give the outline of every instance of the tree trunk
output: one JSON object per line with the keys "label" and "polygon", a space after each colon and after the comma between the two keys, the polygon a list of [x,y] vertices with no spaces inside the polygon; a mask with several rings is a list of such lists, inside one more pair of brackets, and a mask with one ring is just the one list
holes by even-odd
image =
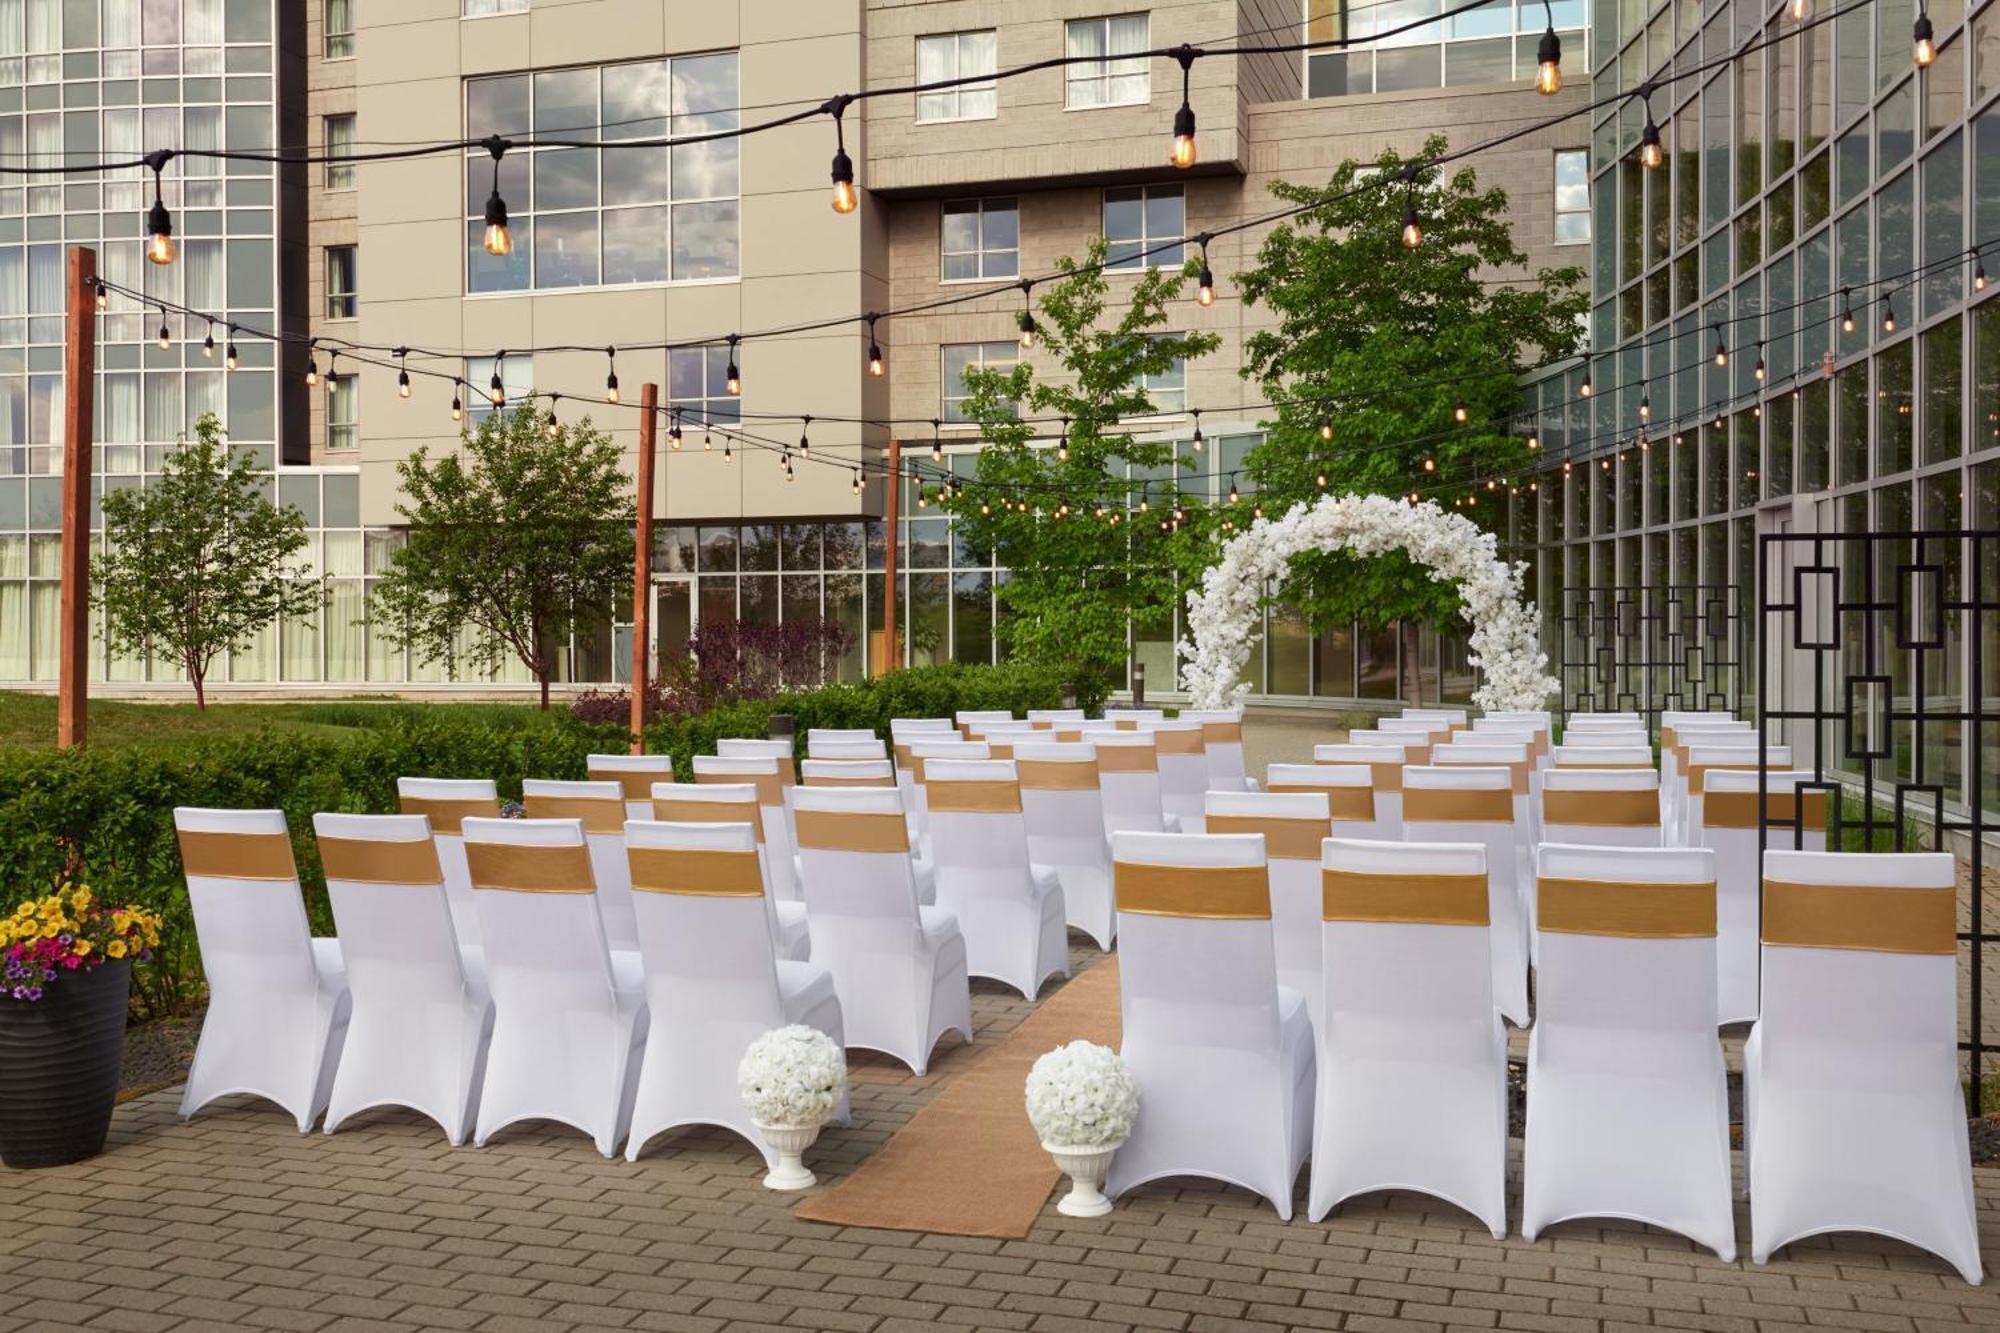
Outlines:
{"label": "tree trunk", "polygon": [[540,697],[540,710],[544,712],[548,711],[550,707],[550,679],[548,671],[544,670],[537,673]]}
{"label": "tree trunk", "polygon": [[199,667],[189,666],[189,676],[194,692],[199,712],[205,712],[205,686],[204,673]]}
{"label": "tree trunk", "polygon": [[1404,620],[1401,624],[1403,648],[1402,654],[1407,678],[1407,696],[1411,707],[1423,707],[1423,677],[1420,647],[1420,632],[1417,623],[1412,620]]}

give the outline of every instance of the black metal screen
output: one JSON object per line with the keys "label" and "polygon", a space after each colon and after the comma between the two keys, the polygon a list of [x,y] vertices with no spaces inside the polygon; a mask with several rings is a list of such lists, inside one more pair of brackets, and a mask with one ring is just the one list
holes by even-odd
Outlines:
{"label": "black metal screen", "polygon": [[1743,709],[1747,687],[1743,647],[1746,632],[1734,590],[1724,585],[1703,584],[1672,586],[1588,586],[1565,588],[1561,701],[1564,712],[1633,711],[1652,728],[1663,710]]}
{"label": "black metal screen", "polygon": [[[1960,857],[1960,991],[1966,999],[1961,1047],[1968,1055],[1974,1111],[1981,1110],[1986,1057],[2000,1048],[2000,1035],[1987,1030],[1983,1001],[1993,939],[1987,932],[1986,840],[2000,825],[1992,811],[2000,796],[2000,538],[2000,532],[1927,531],[1916,533],[1769,534],[1761,538],[1758,567],[1757,713],[1764,744],[1790,743],[1795,767],[1814,776],[1799,789],[1826,791],[1828,850],[1947,850]],[[1760,846],[1797,847],[1802,836],[1797,819],[1774,817],[1766,802]]]}

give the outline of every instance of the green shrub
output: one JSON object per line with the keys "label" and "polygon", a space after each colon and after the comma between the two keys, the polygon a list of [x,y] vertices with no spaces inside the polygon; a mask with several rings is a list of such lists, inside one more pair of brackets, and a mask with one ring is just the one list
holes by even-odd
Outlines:
{"label": "green shrub", "polygon": [[[396,779],[404,775],[492,779],[504,798],[519,798],[523,778],[581,779],[588,754],[627,749],[627,733],[621,727],[580,724],[563,714],[510,705],[470,708],[355,702],[314,705],[305,720],[329,725],[326,733],[295,729],[162,742],[141,748],[61,751],[0,747],[0,911],[72,874],[108,901],[138,903],[163,915],[163,941],[155,963],[134,973],[138,1001],[152,1015],[180,1011],[201,994],[198,954],[174,830],[173,807],[280,808],[287,817],[315,932],[333,929],[310,823],[317,811],[383,812],[396,810]],[[679,775],[690,779],[692,755],[713,752],[719,737],[763,737],[774,712],[794,716],[800,753],[811,727],[869,727],[886,736],[891,717],[946,716],[960,709],[1055,707],[1061,704],[1068,684],[1052,669],[1006,665],[997,667],[942,666],[728,705],[694,717],[661,719],[647,728],[647,750],[672,754]]]}

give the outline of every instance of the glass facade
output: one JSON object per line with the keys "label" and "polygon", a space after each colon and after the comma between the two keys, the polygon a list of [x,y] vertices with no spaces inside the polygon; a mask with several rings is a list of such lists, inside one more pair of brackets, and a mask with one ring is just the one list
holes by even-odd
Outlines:
{"label": "glass facade", "polygon": [[[1566,79],[1580,77],[1586,66],[1586,0],[1554,0],[1545,8],[1543,0],[1495,0],[1437,23],[1423,23],[1456,6],[1443,0],[1306,0],[1306,40],[1332,49],[1308,52],[1305,58],[1306,95],[1320,97],[1516,82],[1533,78],[1537,69],[1537,46],[1551,19],[1563,42],[1561,69]],[[1335,46],[1344,39],[1357,44],[1344,50]]]}

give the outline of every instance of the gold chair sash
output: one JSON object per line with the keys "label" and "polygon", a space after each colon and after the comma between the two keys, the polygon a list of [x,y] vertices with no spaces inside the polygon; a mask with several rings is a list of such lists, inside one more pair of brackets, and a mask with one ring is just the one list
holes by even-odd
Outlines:
{"label": "gold chair sash", "polygon": [[1242,739],[1242,729],[1240,721],[1203,721],[1202,726],[1202,736],[1205,745],[1228,743],[1240,743]]}
{"label": "gold chair sash", "polygon": [[761,806],[754,802],[714,801],[681,798],[665,799],[655,798],[652,803],[654,820],[665,822],[712,823],[747,823],[752,826],[759,844],[765,841]]}
{"label": "gold chair sash", "polygon": [[794,757],[789,754],[776,756],[778,767],[778,778],[781,786],[795,786],[799,785],[796,763]]}
{"label": "gold chair sash", "polygon": [[626,814],[623,799],[527,794],[523,802],[527,818],[578,818],[587,833],[622,833]]}
{"label": "gold chair sash", "polygon": [[1372,822],[1375,818],[1373,787],[1357,787],[1295,783],[1281,783],[1268,785],[1265,790],[1274,793],[1322,793],[1327,796],[1332,821]]}
{"label": "gold chair sash", "polygon": [[1714,881],[1687,883],[1584,880],[1543,876],[1539,878],[1537,928],[1545,932],[1640,938],[1696,938],[1716,936],[1716,895]]}
{"label": "gold chair sash", "polygon": [[1345,758],[1333,759],[1315,759],[1315,763],[1334,765],[1364,765],[1370,769],[1371,785],[1376,792],[1387,793],[1401,791],[1403,787],[1403,767],[1408,762],[1420,762],[1407,759],[1405,749],[1386,751],[1390,757],[1381,760]]}
{"label": "gold chair sash", "polygon": [[1766,879],[1762,887],[1763,919],[1762,938],[1765,945],[1928,955],[1955,956],[1957,951],[1956,889],[1808,884]]}
{"label": "gold chair sash", "polygon": [[1099,764],[1094,760],[1018,760],[1016,764],[1020,788],[1037,790],[1096,790],[1099,786]]}
{"label": "gold chair sash", "polygon": [[1140,719],[1121,717],[1114,719],[1116,731],[1136,731],[1141,729]]}
{"label": "gold chair sash", "polygon": [[660,771],[621,769],[609,769],[592,767],[587,769],[587,775],[590,781],[611,781],[620,784],[623,798],[628,801],[643,801],[651,799],[651,786],[656,782],[670,782],[675,779],[671,769]]}
{"label": "gold chair sash", "polygon": [[1154,746],[1122,746],[1104,746],[1096,748],[1096,767],[1099,773],[1157,772],[1157,752]]}
{"label": "gold chair sash", "polygon": [[636,891],[697,896],[739,897],[761,897],[765,890],[756,850],[631,847],[627,851],[632,887]]}
{"label": "gold chair sash", "polygon": [[1153,734],[1157,751],[1162,754],[1187,755],[1197,755],[1205,753],[1204,732],[1198,728],[1163,728],[1154,730]]}
{"label": "gold chair sash", "polygon": [[[1084,738],[1084,730],[1079,727],[1053,727],[1051,731],[1053,740],[1058,743],[1080,743]],[[1121,730],[1131,730],[1131,728],[1121,728]]]}
{"label": "gold chair sash", "polygon": [[926,786],[926,800],[931,813],[1020,813],[1022,808],[1018,781],[1004,779],[989,780],[942,780]]}
{"label": "gold chair sash", "polygon": [[803,781],[806,788],[848,788],[859,787],[879,789],[896,787],[894,776],[855,776],[808,774]]}
{"label": "gold chair sash", "polygon": [[696,785],[751,785],[756,788],[758,803],[762,805],[775,806],[783,804],[781,773],[726,773],[718,772],[702,773],[698,772],[695,776]]}
{"label": "gold chair sash", "polygon": [[1645,761],[1609,762],[1582,760],[1558,760],[1553,767],[1564,769],[1615,770],[1653,770],[1654,764]]}
{"label": "gold chair sash", "polygon": [[1322,841],[1330,835],[1330,823],[1310,818],[1233,815],[1207,815],[1205,826],[1208,833],[1255,833],[1264,835],[1267,859],[1299,859],[1316,861],[1320,858]]}
{"label": "gold chair sash", "polygon": [[325,879],[351,882],[390,885],[442,885],[444,881],[435,844],[431,838],[409,841],[320,836],[317,841]]}
{"label": "gold chair sash", "polygon": [[1210,919],[1271,919],[1268,875],[1264,866],[1167,866],[1119,861],[1114,863],[1114,897],[1117,912],[1124,913]]}
{"label": "gold chair sash", "polygon": [[1421,787],[1404,789],[1403,816],[1405,823],[1423,822],[1513,823],[1515,816],[1514,795],[1512,790]]}
{"label": "gold chair sash", "polygon": [[[1709,827],[1754,830],[1760,827],[1759,793],[1753,791],[1705,792],[1703,803],[1703,823]],[[1766,794],[1772,820],[1786,828],[1801,820],[1801,805],[1795,788],[1770,789]],[[1827,793],[1823,788],[1803,792],[1803,827],[1807,830],[1824,832],[1827,827]]]}
{"label": "gold chair sash", "polygon": [[894,767],[905,770],[911,769],[913,765],[912,743],[908,742],[894,743],[891,748]]}
{"label": "gold chair sash", "polygon": [[1363,872],[1340,869],[1322,869],[1323,920],[1338,921],[1483,926],[1489,925],[1489,889],[1487,876],[1479,874],[1419,874]]}
{"label": "gold chair sash", "polygon": [[582,845],[538,846],[468,841],[466,848],[469,877],[474,889],[587,894],[595,892],[595,882],[587,847]]}
{"label": "gold chair sash", "polygon": [[290,836],[284,833],[218,832],[184,830],[177,833],[184,875],[253,880],[296,881],[297,873]]}
{"label": "gold chair sash", "polygon": [[1660,825],[1660,807],[1657,789],[1566,789],[1544,789],[1542,810],[1544,823],[1578,826],[1636,828]]}
{"label": "gold chair sash", "polygon": [[907,825],[901,813],[832,811],[800,809],[794,812],[798,845],[804,849],[879,853],[892,852],[907,853],[909,849]]}
{"label": "gold chair sash", "polygon": [[407,815],[424,815],[429,818],[433,833],[460,834],[463,819],[470,817],[485,818],[498,818],[500,813],[499,800],[444,798],[436,798],[417,796],[399,796],[399,811]]}
{"label": "gold chair sash", "polygon": [[1012,760],[1014,756],[1014,748],[1011,743],[1003,742],[987,741],[989,757],[996,760]]}

